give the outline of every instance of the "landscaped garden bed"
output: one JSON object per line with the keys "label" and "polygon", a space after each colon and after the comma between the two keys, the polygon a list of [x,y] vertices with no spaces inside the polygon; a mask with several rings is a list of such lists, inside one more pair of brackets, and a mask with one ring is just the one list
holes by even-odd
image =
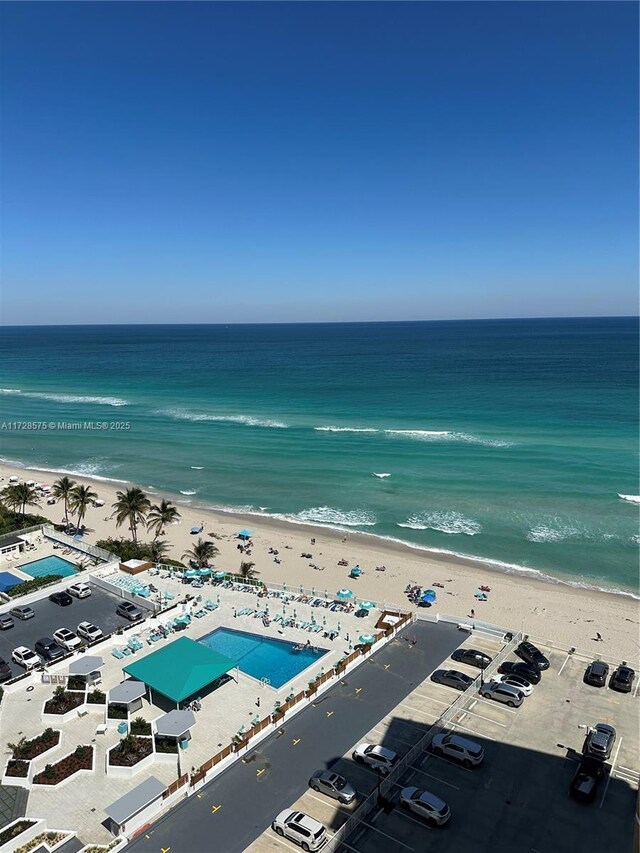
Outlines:
{"label": "landscaped garden bed", "polygon": [[36,836],[30,841],[25,844],[14,851],[14,853],[29,853],[37,848],[43,848],[50,850],[60,845],[64,842],[72,837],[72,833],[68,832],[52,831],[46,831]]}
{"label": "landscaped garden bed", "polygon": [[77,747],[74,752],[66,756],[54,765],[47,764],[43,771],[37,774],[33,780],[34,784],[45,785],[57,785],[69,778],[79,771],[84,770],[91,770],[93,767],[93,760],[94,748],[89,745],[82,745]]}
{"label": "landscaped garden bed", "polygon": [[88,704],[100,704],[105,705],[106,697],[104,692],[95,688],[93,691],[87,694],[86,700]]}
{"label": "landscaped garden bed", "polygon": [[49,727],[40,735],[30,740],[23,738],[16,744],[7,744],[12,751],[13,759],[24,762],[32,760],[52,748],[58,745],[60,741],[60,732]]}
{"label": "landscaped garden bed", "polygon": [[107,715],[109,719],[128,720],[128,709],[126,705],[119,704],[115,703],[110,703],[108,706]]}
{"label": "landscaped garden bed", "polygon": [[46,702],[43,709],[45,714],[63,715],[81,706],[85,701],[85,692],[68,691],[64,687],[60,686],[56,688],[51,699]]}
{"label": "landscaped garden bed", "polygon": [[178,747],[177,740],[174,738],[156,735],[154,739],[155,741],[155,749],[156,753],[165,753],[176,754],[178,751]]}
{"label": "landscaped garden bed", "polygon": [[118,745],[110,750],[109,755],[109,765],[119,767],[133,767],[144,759],[153,754],[153,743],[151,738],[144,737],[128,734],[122,739]]}
{"label": "landscaped garden bed", "polygon": [[142,717],[137,717],[130,723],[130,733],[135,736],[140,735],[144,735],[148,736],[151,735],[151,724]]}
{"label": "landscaped garden bed", "polygon": [[0,847],[10,842],[23,832],[36,824],[36,820],[22,820],[9,826],[4,830],[0,832]]}
{"label": "landscaped garden bed", "polygon": [[86,687],[86,681],[84,677],[76,675],[72,675],[68,678],[66,686],[68,690],[77,691],[84,691]]}

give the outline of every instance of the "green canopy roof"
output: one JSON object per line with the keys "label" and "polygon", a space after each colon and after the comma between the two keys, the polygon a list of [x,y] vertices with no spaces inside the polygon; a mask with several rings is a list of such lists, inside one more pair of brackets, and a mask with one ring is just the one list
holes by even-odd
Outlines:
{"label": "green canopy roof", "polygon": [[197,693],[238,665],[233,660],[189,638],[183,637],[144,657],[123,667],[124,672],[177,703]]}

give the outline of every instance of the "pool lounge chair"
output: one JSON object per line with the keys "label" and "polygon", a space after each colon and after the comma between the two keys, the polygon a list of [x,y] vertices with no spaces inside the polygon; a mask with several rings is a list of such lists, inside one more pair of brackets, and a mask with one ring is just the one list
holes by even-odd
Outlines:
{"label": "pool lounge chair", "polygon": [[111,652],[112,656],[113,656],[118,659],[123,659],[124,657],[123,653],[118,650],[118,649],[114,648]]}
{"label": "pool lounge chair", "polygon": [[204,605],[207,610],[212,611],[216,610],[219,606],[211,600],[207,600]]}
{"label": "pool lounge chair", "polygon": [[128,647],[124,647],[121,649],[121,653],[125,656],[131,655],[132,654],[132,650]]}
{"label": "pool lounge chair", "polygon": [[131,650],[135,652],[135,651],[143,648],[143,644],[135,637],[133,637],[129,640],[128,645]]}

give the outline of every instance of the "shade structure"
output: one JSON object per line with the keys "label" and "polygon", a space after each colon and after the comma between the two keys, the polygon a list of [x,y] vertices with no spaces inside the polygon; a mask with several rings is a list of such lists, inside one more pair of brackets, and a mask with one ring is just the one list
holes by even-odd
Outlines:
{"label": "shade structure", "polygon": [[369,610],[374,608],[375,606],[374,602],[368,601],[362,601],[358,604],[361,609],[365,609]]}
{"label": "shade structure", "polygon": [[374,636],[370,634],[364,634],[359,636],[359,640],[361,643],[369,645],[369,644],[373,644],[375,641],[375,636]]}
{"label": "shade structure", "polygon": [[221,579],[225,578],[227,573],[223,571],[216,571],[213,576],[217,579]]}
{"label": "shade structure", "polygon": [[121,798],[105,808],[106,814],[119,826],[123,825],[132,817],[163,794],[167,786],[156,778],[152,776],[129,791]]}
{"label": "shade structure", "polygon": [[236,534],[237,538],[240,538],[245,540],[250,538],[253,534],[253,532],[245,528],[244,528]]}
{"label": "shade structure", "polygon": [[187,578],[195,578],[199,577],[199,570],[197,569],[189,569],[183,574]]}
{"label": "shade structure", "polygon": [[118,703],[127,704],[143,697],[146,693],[147,689],[145,685],[141,680],[127,680],[108,691],[108,701]]}
{"label": "shade structure", "polygon": [[436,593],[433,589],[429,589],[424,592],[422,596],[422,600],[426,602],[431,603],[435,602],[436,598]]}
{"label": "shade structure", "polygon": [[192,728],[196,722],[195,716],[191,710],[174,710],[156,720],[156,733],[161,736],[173,737],[179,738]]}
{"label": "shade structure", "polygon": [[348,599],[352,597],[353,593],[351,590],[345,588],[339,589],[336,594],[336,597],[340,599]]}
{"label": "shade structure", "polygon": [[210,576],[211,574],[211,570],[212,569],[204,567],[206,568],[200,568],[198,571],[199,576],[206,577]]}
{"label": "shade structure", "polygon": [[10,589],[22,583],[24,583],[24,579],[18,577],[8,572],[0,572],[0,591],[5,592]]}
{"label": "shade structure", "polygon": [[237,665],[235,661],[189,638],[181,637],[160,649],[124,667],[124,672],[177,703],[181,702],[206,688]]}
{"label": "shade structure", "polygon": [[98,670],[104,666],[103,657],[87,655],[71,662],[69,666],[69,675],[88,675],[93,672]]}

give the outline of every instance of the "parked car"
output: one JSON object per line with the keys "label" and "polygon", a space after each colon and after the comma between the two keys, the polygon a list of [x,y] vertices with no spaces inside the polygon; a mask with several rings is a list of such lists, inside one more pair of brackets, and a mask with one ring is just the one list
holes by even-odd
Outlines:
{"label": "parked car", "polygon": [[474,680],[470,676],[455,670],[436,670],[431,676],[431,680],[436,683],[454,688],[464,692],[467,689],[472,685]]}
{"label": "parked car", "polygon": [[31,607],[24,605],[11,608],[10,613],[11,616],[20,620],[27,620],[35,617],[35,611]]}
{"label": "parked car", "polygon": [[488,666],[492,659],[490,656],[483,652],[474,649],[460,648],[454,651],[451,655],[452,659],[458,662],[462,662],[480,669],[484,669]]}
{"label": "parked car", "polygon": [[14,627],[14,619],[10,613],[6,613],[4,614],[0,614],[0,630],[7,630]]}
{"label": "parked car", "polygon": [[635,671],[625,664],[620,664],[612,675],[609,686],[613,689],[619,692],[628,693],[632,691],[634,679],[635,679]]}
{"label": "parked car", "polygon": [[598,787],[609,771],[608,765],[603,762],[593,758],[583,757],[580,762],[572,780],[569,791],[570,795],[575,799],[586,802],[592,801],[595,797]]}
{"label": "parked car", "polygon": [[450,733],[446,734],[442,733],[435,736],[432,740],[431,745],[431,749],[436,755],[445,756],[460,762],[466,767],[477,766],[481,764],[484,759],[484,750],[480,745],[473,741],[456,734]]}
{"label": "parked car", "polygon": [[515,650],[514,653],[525,662],[538,667],[542,671],[549,669],[549,661],[543,653],[532,643],[525,641],[519,644]]}
{"label": "parked car", "polygon": [[400,797],[400,804],[404,807],[433,825],[442,826],[448,822],[451,816],[451,812],[449,806],[434,794],[416,787],[406,787],[401,790]]}
{"label": "parked car", "polygon": [[295,842],[306,851],[317,851],[323,848],[328,840],[325,827],[315,819],[299,811],[288,809],[281,812],[272,823],[272,828],[279,836],[287,838]]}
{"label": "parked car", "polygon": [[603,687],[606,685],[606,681],[609,671],[609,666],[603,661],[596,660],[589,664],[585,672],[583,679],[584,683],[594,686]]}
{"label": "parked car", "polygon": [[511,707],[519,707],[525,699],[524,694],[519,689],[507,684],[501,684],[491,681],[483,686],[479,691],[481,696],[506,704]]}
{"label": "parked car", "polygon": [[311,777],[308,784],[315,791],[323,793],[344,804],[349,804],[356,798],[357,794],[356,789],[342,776],[329,770],[319,770]]}
{"label": "parked car", "polygon": [[498,672],[502,674],[516,674],[522,676],[533,685],[539,684],[542,676],[541,671],[536,667],[531,666],[522,662],[516,662],[506,661],[498,667]]}
{"label": "parked car", "polygon": [[34,649],[36,653],[40,655],[45,661],[53,661],[64,656],[65,651],[59,644],[49,637],[43,637],[35,643]]}
{"label": "parked car", "polygon": [[72,585],[67,589],[68,593],[75,597],[79,599],[89,597],[91,594],[91,589],[89,585],[85,583],[77,583]]}
{"label": "parked car", "polygon": [[99,639],[103,637],[103,633],[99,627],[88,621],[84,621],[79,623],[76,630],[78,635],[89,642]]}
{"label": "parked car", "polygon": [[72,651],[82,645],[82,641],[79,636],[69,629],[64,627],[57,630],[53,633],[53,639],[61,646],[68,651]]}
{"label": "parked car", "polygon": [[60,606],[67,606],[72,604],[73,600],[69,593],[65,591],[60,591],[50,595],[48,600]]}
{"label": "parked car", "polygon": [[352,757],[355,762],[367,764],[380,772],[381,774],[386,775],[391,771],[399,759],[398,755],[394,752],[382,746],[363,743],[358,746],[352,753]]}
{"label": "parked car", "polygon": [[10,667],[4,659],[0,657],[0,682],[6,681],[13,677],[12,671]]}
{"label": "parked car", "polygon": [[143,617],[142,611],[132,603],[128,601],[122,601],[117,605],[116,610],[117,614],[126,618],[130,621],[135,621]]}
{"label": "parked car", "polygon": [[526,697],[530,696],[533,691],[533,687],[531,683],[520,675],[498,673],[492,676],[491,680],[496,683],[501,683],[508,684],[520,690]]}
{"label": "parked car", "polygon": [[12,653],[12,660],[26,669],[30,670],[41,665],[41,661],[37,654],[26,647],[21,646],[14,649]]}
{"label": "parked car", "polygon": [[583,756],[605,761],[609,759],[616,739],[616,730],[610,725],[603,723],[597,723],[594,727],[590,729],[585,739],[583,750]]}

